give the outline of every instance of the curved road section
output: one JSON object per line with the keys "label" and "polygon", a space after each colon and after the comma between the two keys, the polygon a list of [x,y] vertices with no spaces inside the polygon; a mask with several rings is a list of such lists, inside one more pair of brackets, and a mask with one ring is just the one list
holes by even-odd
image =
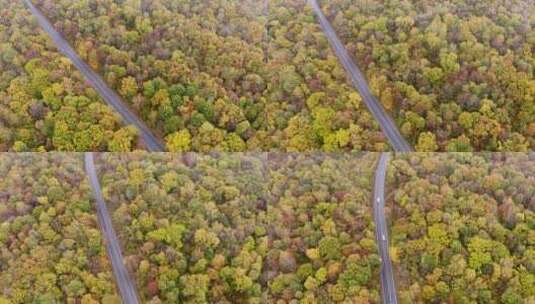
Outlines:
{"label": "curved road section", "polygon": [[404,139],[393,120],[386,112],[382,106],[372,94],[368,86],[366,79],[351,58],[332,27],[330,23],[326,18],[316,0],[307,0],[313,9],[328,40],[336,55],[348,74],[354,87],[358,90],[364,101],[367,107],[379,124],[383,132],[388,139],[391,145],[396,152],[409,152],[413,150],[406,140]]}
{"label": "curved road section", "polygon": [[32,4],[30,0],[23,0],[23,1],[35,17],[42,28],[52,39],[55,44],[62,53],[70,59],[75,66],[84,76],[90,85],[97,90],[101,97],[121,115],[125,123],[134,125],[138,130],[140,135],[149,151],[165,151],[164,145],[160,141],[142,121],[126,106],[118,95],[106,85],[99,75],[92,70],[77,54],[68,43],[53,27],[44,15]]}
{"label": "curved road section", "polygon": [[380,278],[382,291],[383,303],[388,304],[397,304],[397,297],[395,284],[393,275],[392,264],[389,254],[389,238],[384,211],[385,203],[385,187],[386,173],[389,156],[389,153],[382,153],[376,169],[374,187],[374,201],[373,205],[374,213],[374,217],[376,228],[376,236],[379,249],[379,252],[382,262]]}
{"label": "curved road section", "polygon": [[85,169],[91,185],[96,203],[97,214],[102,232],[106,239],[106,244],[107,252],[112,264],[113,272],[124,304],[137,304],[139,303],[134,285],[123,263],[123,258],[117,237],[105,203],[103,198],[94,163],[92,151],[85,153]]}

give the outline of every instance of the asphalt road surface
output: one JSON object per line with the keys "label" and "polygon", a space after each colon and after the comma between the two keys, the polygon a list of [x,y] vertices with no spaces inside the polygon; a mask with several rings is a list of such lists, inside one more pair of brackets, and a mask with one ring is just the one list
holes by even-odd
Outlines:
{"label": "asphalt road surface", "polygon": [[75,66],[84,76],[89,84],[99,93],[101,97],[121,115],[125,123],[133,125],[137,128],[142,139],[145,145],[149,151],[165,151],[164,145],[161,142],[141,120],[127,107],[119,96],[112,90],[108,87],[98,74],[93,71],[77,54],[63,37],[53,27],[44,15],[32,4],[30,0],[23,0],[23,1],[37,20],[42,29],[50,36],[55,44],[62,53],[70,59]]}
{"label": "asphalt road surface", "polygon": [[406,140],[404,139],[392,118],[386,112],[375,96],[373,96],[368,86],[366,79],[351,58],[332,27],[330,23],[326,18],[316,0],[307,0],[313,9],[328,40],[336,55],[348,74],[354,87],[358,90],[363,99],[365,104],[379,124],[383,132],[396,152],[409,152],[413,150]]}
{"label": "asphalt road surface", "polygon": [[382,261],[380,278],[383,301],[386,304],[397,304],[397,296],[395,283],[393,275],[392,264],[389,254],[389,239],[386,221],[384,212],[385,202],[385,187],[386,173],[389,157],[389,153],[382,153],[377,166],[375,174],[373,205],[376,230],[376,235],[380,256]]}
{"label": "asphalt road surface", "polygon": [[85,169],[89,178],[90,184],[93,190],[94,196],[96,203],[97,214],[101,229],[106,241],[107,252],[112,264],[113,271],[116,281],[123,303],[128,304],[139,304],[135,287],[123,263],[123,258],[117,237],[105,203],[103,198],[94,163],[92,151],[85,154]]}

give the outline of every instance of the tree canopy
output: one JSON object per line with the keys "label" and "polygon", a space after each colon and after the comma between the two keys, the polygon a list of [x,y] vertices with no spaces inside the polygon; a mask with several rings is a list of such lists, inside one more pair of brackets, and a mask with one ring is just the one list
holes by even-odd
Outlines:
{"label": "tree canopy", "polygon": [[323,154],[311,155],[269,153],[235,154],[144,154],[107,154],[98,160],[104,194],[110,208],[123,245],[127,266],[135,278],[143,301],[149,303],[188,303],[211,302],[256,303],[300,301],[304,303],[343,302],[379,303],[378,279],[380,263],[375,243],[369,194],[376,154],[332,155]]}
{"label": "tree canopy", "polygon": [[0,17],[8,22],[0,24],[0,151],[123,151],[135,150],[137,143],[137,134],[135,130],[121,125],[121,121],[117,114],[100,99],[95,91],[87,86],[81,76],[67,58],[60,55],[48,37],[40,28],[22,2],[0,0]]}
{"label": "tree canopy", "polygon": [[222,151],[271,150],[296,151],[319,150],[335,151],[346,150],[387,150],[388,146],[375,121],[363,106],[359,95],[351,86],[318,25],[304,10],[304,1],[270,1],[266,11],[263,1],[237,1],[233,0],[192,2],[146,1],[126,1],[120,4],[107,0],[90,0],[74,5],[69,0],[59,1],[40,0],[35,2],[64,34],[86,61],[95,61],[94,66],[103,77],[166,142],[168,149],[175,151]]}
{"label": "tree canopy", "polygon": [[[384,151],[390,149],[386,139],[332,50],[310,7],[302,0],[139,1],[86,0],[73,4],[71,0],[33,0],[74,47],[77,52],[154,132],[173,151],[234,151]],[[419,151],[527,151],[535,148],[535,82],[534,78],[535,24],[535,5],[528,0],[479,2],[454,0],[440,1],[389,1],[335,0],[319,1],[349,53],[365,73],[371,90],[395,121],[404,137]],[[117,119],[92,91],[77,83],[81,77],[53,50],[52,44],[19,2],[1,0],[2,15],[13,22],[0,24],[0,68],[0,106],[0,149],[5,150],[133,150],[138,144],[136,134],[119,126]],[[70,98],[89,98],[74,108]],[[65,115],[79,124],[67,123]]]}
{"label": "tree canopy", "polygon": [[436,153],[432,154],[412,153],[408,155],[400,155],[392,162],[391,183],[394,188],[391,201],[392,245],[393,260],[397,270],[401,303],[420,302],[432,303],[436,302],[527,303],[535,299],[535,247],[533,243],[535,201],[535,160],[532,155],[517,153],[506,154],[502,153],[477,154],[467,153]]}
{"label": "tree canopy", "polygon": [[408,138],[419,151],[448,151],[453,152],[486,151],[526,151],[535,149],[535,33],[535,5],[530,1],[526,1],[406,0],[367,1],[357,0],[321,0],[322,6],[349,52],[366,72],[371,88],[394,117],[404,136]]}
{"label": "tree canopy", "polygon": [[56,153],[52,154],[13,154],[5,153],[0,155],[0,229],[0,303],[14,304],[31,303],[98,303],[117,304],[121,302],[116,293],[113,276],[97,221],[92,199],[92,193],[85,176],[81,155]]}

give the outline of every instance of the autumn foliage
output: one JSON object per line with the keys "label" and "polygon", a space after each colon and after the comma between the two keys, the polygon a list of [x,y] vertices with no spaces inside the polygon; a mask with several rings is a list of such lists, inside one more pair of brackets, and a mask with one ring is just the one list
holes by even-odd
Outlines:
{"label": "autumn foliage", "polygon": [[86,178],[81,155],[56,153],[52,154],[0,154],[0,174],[2,178],[0,182],[0,304],[47,303],[117,304],[121,302],[116,293],[112,271],[98,226],[91,189]]}
{"label": "autumn foliage", "polygon": [[96,92],[88,87],[79,73],[67,58],[61,55],[48,37],[41,29],[21,1],[0,0],[0,151],[129,151],[135,148],[137,144],[136,129],[121,126],[121,121],[117,114],[100,99]]}
{"label": "autumn foliage", "polygon": [[423,302],[427,303],[446,302],[458,303],[467,302],[490,303],[528,303],[535,299],[535,247],[533,242],[535,217],[535,160],[532,155],[518,153],[505,154],[501,153],[481,154],[460,153],[436,154],[414,154],[398,156],[391,167],[393,193],[391,202],[392,242],[392,253],[397,272],[401,303]]}
{"label": "autumn foliage", "polygon": [[395,118],[404,136],[410,139],[418,151],[448,151],[452,152],[483,151],[526,151],[535,149],[535,5],[530,1],[466,1],[444,0],[407,1],[321,0],[323,8],[349,51],[367,74],[371,88]]}

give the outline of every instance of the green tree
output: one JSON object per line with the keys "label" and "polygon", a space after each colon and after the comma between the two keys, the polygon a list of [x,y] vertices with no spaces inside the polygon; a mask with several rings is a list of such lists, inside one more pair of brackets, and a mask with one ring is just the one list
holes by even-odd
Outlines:
{"label": "green tree", "polygon": [[435,134],[428,132],[422,132],[418,138],[418,142],[415,148],[416,148],[417,151],[432,152],[437,150],[438,146],[436,142],[436,138]]}
{"label": "green tree", "polygon": [[171,152],[178,152],[189,151],[191,148],[191,136],[188,130],[187,129],[183,129],[170,135],[166,138],[166,146],[168,151]]}
{"label": "green tree", "polygon": [[131,98],[136,94],[137,94],[138,88],[135,78],[134,78],[130,76],[123,78],[121,81],[121,85],[119,91],[120,94],[125,97],[130,99]]}

